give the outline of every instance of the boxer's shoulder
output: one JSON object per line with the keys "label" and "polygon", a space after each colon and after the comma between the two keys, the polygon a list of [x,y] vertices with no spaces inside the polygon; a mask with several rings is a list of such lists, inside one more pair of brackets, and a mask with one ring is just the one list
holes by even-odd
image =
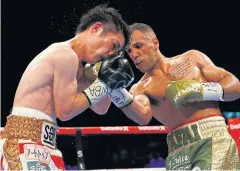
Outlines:
{"label": "boxer's shoulder", "polygon": [[182,54],[182,57],[185,59],[187,59],[191,61],[191,62],[198,63],[205,62],[205,61],[210,59],[202,52],[198,50],[194,49],[190,50],[188,50],[188,51]]}
{"label": "boxer's shoulder", "polygon": [[185,52],[170,58],[169,59],[170,64],[172,63],[176,64],[174,63],[181,63],[181,61],[185,60],[189,60],[193,62],[194,61],[198,60],[203,57],[204,57],[204,53],[200,51],[195,49],[190,49],[192,50],[189,50]]}
{"label": "boxer's shoulder", "polygon": [[[166,85],[169,81],[170,80],[166,78],[166,76],[159,77],[158,75],[153,75],[151,76],[144,76],[139,82],[135,84],[134,88],[136,93],[139,92],[146,94],[154,94],[155,92],[158,97],[159,95],[159,93],[161,94],[160,92],[165,89]],[[156,91],[157,89],[158,93],[157,94]]]}
{"label": "boxer's shoulder", "polygon": [[195,79],[199,77],[200,76],[200,72],[198,63],[199,59],[199,52],[196,50],[191,50],[172,58],[170,58],[169,62],[169,66],[167,72],[168,77],[172,80],[187,79]]}
{"label": "boxer's shoulder", "polygon": [[51,54],[51,56],[64,56],[77,57],[77,55],[68,43],[64,42],[57,42],[59,43],[54,43],[48,46],[47,50],[46,48],[46,53]]}

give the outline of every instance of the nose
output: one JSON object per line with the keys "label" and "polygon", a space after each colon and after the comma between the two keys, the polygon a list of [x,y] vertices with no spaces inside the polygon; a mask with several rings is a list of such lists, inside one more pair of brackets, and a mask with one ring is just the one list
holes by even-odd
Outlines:
{"label": "nose", "polygon": [[129,52],[128,53],[130,58],[133,60],[137,57],[138,57],[138,51],[135,49],[129,49]]}

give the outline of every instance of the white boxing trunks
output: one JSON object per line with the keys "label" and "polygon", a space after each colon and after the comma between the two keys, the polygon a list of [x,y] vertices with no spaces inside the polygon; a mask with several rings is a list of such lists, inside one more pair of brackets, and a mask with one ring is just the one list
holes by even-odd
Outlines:
{"label": "white boxing trunks", "polygon": [[34,109],[23,107],[14,107],[11,114],[8,116],[6,125],[0,137],[0,170],[27,170],[31,171],[36,170],[65,170],[64,162],[62,157],[62,153],[57,149],[56,144],[56,135],[57,127],[56,120],[48,115],[40,111]]}

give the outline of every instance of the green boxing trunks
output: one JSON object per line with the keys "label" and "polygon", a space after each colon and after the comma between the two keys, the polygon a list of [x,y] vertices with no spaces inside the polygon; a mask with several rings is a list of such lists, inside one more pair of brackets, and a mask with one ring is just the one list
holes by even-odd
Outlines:
{"label": "green boxing trunks", "polygon": [[234,140],[229,133],[226,125],[225,120],[222,116],[213,116],[211,117],[205,118],[189,123],[178,128],[169,133],[167,137],[168,148],[169,154],[166,160],[166,169],[169,170],[239,170],[239,161],[237,149],[236,145]]}

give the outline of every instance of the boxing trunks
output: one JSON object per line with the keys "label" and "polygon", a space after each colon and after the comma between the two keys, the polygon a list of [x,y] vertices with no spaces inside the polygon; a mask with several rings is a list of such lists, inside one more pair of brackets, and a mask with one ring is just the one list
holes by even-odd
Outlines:
{"label": "boxing trunks", "polygon": [[240,118],[231,118],[227,120],[228,124],[228,129],[230,134],[236,142],[238,149],[238,154],[240,158]]}
{"label": "boxing trunks", "polygon": [[225,119],[221,116],[212,116],[210,117],[204,118],[181,126],[169,133],[167,137],[168,149],[169,154],[166,160],[166,169],[169,170],[237,170],[239,167],[238,163],[239,161],[237,149],[236,145],[234,140],[229,133],[226,126]]}
{"label": "boxing trunks", "polygon": [[0,136],[0,170],[52,170],[65,170],[62,154],[56,147],[56,135],[57,127],[56,120],[48,115],[40,111],[34,109],[22,107],[14,107],[11,114],[8,116],[6,125],[3,131]]}

